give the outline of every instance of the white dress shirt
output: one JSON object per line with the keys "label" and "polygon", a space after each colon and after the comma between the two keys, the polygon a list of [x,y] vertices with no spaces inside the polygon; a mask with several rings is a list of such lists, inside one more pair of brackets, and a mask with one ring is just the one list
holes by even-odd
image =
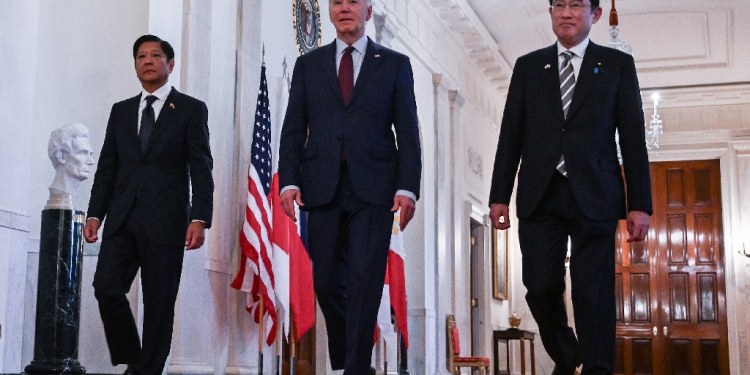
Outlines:
{"label": "white dress shirt", "polygon": [[562,53],[566,51],[570,51],[574,54],[571,60],[571,64],[573,65],[574,75],[577,81],[586,49],[589,43],[590,39],[587,37],[586,39],[577,45],[569,49],[569,50],[562,46],[559,41],[557,42],[558,58],[558,66],[560,71],[562,70],[562,66],[564,59]]}
{"label": "white dress shirt", "polygon": [[138,113],[138,127],[139,133],[141,124],[143,110],[144,110],[147,104],[146,97],[153,94],[157,99],[152,103],[152,107],[154,111],[154,120],[157,120],[166,100],[170,93],[172,89],[171,85],[166,84],[156,90],[152,94],[143,89],[141,95]]}

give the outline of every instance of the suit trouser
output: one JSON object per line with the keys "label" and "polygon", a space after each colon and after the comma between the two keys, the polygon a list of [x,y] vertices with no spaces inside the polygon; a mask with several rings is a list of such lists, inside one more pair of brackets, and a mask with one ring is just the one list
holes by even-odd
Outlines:
{"label": "suit trouser", "polygon": [[[527,289],[526,299],[539,328],[542,341],[547,352],[556,364],[556,372],[561,374],[573,369],[578,354],[583,362],[582,374],[613,374],[615,347],[615,235],[617,220],[595,221],[588,218],[580,209],[572,193],[567,179],[556,172],[546,193],[533,215],[519,220],[519,237],[522,255],[523,282]],[[567,254],[568,238],[570,238],[571,253],[570,266],[572,300],[576,325],[576,333],[569,327],[563,295],[565,288],[565,259]]]}
{"label": "suit trouser", "polygon": [[[185,246],[168,246],[152,244],[144,235],[145,231],[139,219],[143,214],[135,203],[126,220],[115,234],[103,240],[99,256],[93,284],[113,365],[124,364],[139,364],[143,375],[161,374],[170,351],[174,317],[174,307],[179,286]],[[141,282],[144,310],[142,347],[135,321],[126,295],[140,267],[141,273]]]}
{"label": "suit trouser", "polygon": [[342,166],[336,194],[332,202],[322,207],[309,210],[308,223],[308,248],[313,266],[314,287],[320,306],[325,318],[328,337],[328,346],[332,369],[345,369],[345,375],[361,375],[369,372],[377,314],[382,294],[394,214],[386,207],[372,205],[360,200],[355,193],[346,167]]}

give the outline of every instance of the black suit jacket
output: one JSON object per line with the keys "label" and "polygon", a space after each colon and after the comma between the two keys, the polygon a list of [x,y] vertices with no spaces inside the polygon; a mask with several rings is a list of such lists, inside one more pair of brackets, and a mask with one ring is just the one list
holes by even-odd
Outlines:
{"label": "black suit jacket", "polygon": [[[564,116],[559,85],[559,67],[556,44],[520,57],[514,68],[501,127],[489,202],[508,204],[513,188],[515,177],[518,170],[517,213],[520,218],[529,217],[539,204],[556,169],[560,155],[564,155],[570,186],[578,204],[586,216],[594,220],[611,220],[625,217],[627,195],[627,209],[652,213],[650,178],[647,152],[644,139],[644,119],[640,92],[634,62],[631,56],[610,48],[599,46],[590,41],[586,50],[576,84],[567,120]],[[615,141],[615,129],[618,129],[627,189],[626,196]]]}
{"label": "black suit jacket", "polygon": [[371,204],[391,207],[396,190],[403,189],[419,195],[421,174],[421,155],[412,70],[408,57],[379,45],[368,39],[368,45],[349,105],[344,105],[338,84],[336,69],[336,42],[317,49],[298,58],[295,64],[288,106],[281,135],[279,173],[281,186],[297,185],[300,189],[305,208],[313,208],[331,202],[336,190],[341,162],[341,149],[345,149],[346,159],[354,190],[359,198]]}
{"label": "black suit jacket", "polygon": [[189,220],[202,220],[210,227],[212,215],[212,200],[214,185],[212,177],[212,159],[210,151],[206,104],[201,101],[180,93],[173,88],[164,104],[153,129],[145,155],[141,152],[138,134],[138,115],[140,95],[114,104],[112,108],[90,198],[88,215],[106,221],[103,234],[105,239],[115,233],[125,220],[133,204],[137,199],[139,209],[144,215],[147,238],[154,243],[168,245],[183,245]]}

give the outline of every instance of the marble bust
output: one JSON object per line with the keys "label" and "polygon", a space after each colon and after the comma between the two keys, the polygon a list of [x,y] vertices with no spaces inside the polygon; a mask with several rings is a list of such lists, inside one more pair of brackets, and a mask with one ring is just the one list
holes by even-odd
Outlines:
{"label": "marble bust", "polygon": [[81,182],[89,177],[90,169],[94,164],[92,147],[89,140],[89,131],[85,126],[79,123],[73,123],[62,126],[51,133],[48,145],[48,155],[55,169],[56,173],[52,183],[49,188],[50,197],[44,209],[74,209],[73,200],[77,195],[77,191]]}

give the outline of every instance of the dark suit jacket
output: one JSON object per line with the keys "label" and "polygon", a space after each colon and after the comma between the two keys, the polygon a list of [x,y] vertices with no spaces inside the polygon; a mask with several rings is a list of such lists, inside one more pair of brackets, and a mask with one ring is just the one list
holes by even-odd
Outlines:
{"label": "dark suit jacket", "polygon": [[[105,239],[115,233],[125,220],[136,199],[146,222],[146,237],[154,243],[168,245],[184,245],[187,226],[190,220],[202,220],[210,226],[212,215],[212,200],[214,185],[212,177],[212,159],[210,151],[206,104],[201,101],[180,93],[173,88],[161,110],[150,138],[145,155],[141,152],[137,125],[140,95],[114,104],[112,108],[90,198],[88,215],[106,221],[103,234]],[[192,186],[192,208],[190,200]]]}
{"label": "dark suit jacket", "polygon": [[508,204],[518,170],[517,213],[520,218],[530,217],[540,202],[554,173],[561,154],[564,154],[569,183],[576,200],[585,215],[594,220],[612,220],[625,217],[626,206],[624,184],[617,156],[614,130],[618,129],[627,189],[627,211],[652,211],[649,167],[644,138],[644,119],[639,87],[633,58],[619,51],[589,42],[583,59],[567,120],[564,116],[559,85],[559,67],[556,45],[535,51],[518,59],[511,79],[496,156],[489,203]]}
{"label": "dark suit jacket", "polygon": [[346,159],[354,190],[359,198],[371,204],[391,207],[396,190],[403,189],[419,195],[421,172],[421,155],[412,70],[408,57],[379,45],[368,39],[368,46],[349,106],[344,105],[338,85],[335,56],[336,46],[335,42],[299,57],[295,64],[288,106],[281,135],[279,173],[281,186],[297,185],[300,189],[305,208],[313,208],[331,202],[336,190],[341,162],[341,149],[345,147]]}

